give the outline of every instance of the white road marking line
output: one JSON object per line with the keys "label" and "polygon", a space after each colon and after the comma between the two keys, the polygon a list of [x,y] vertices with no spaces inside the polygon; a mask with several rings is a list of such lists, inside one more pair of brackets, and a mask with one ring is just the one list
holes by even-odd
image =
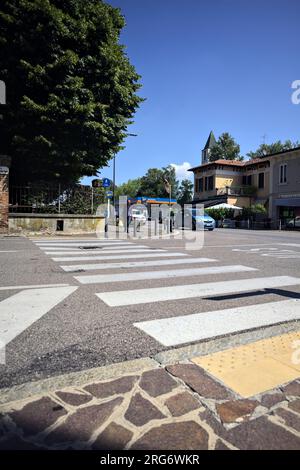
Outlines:
{"label": "white road marking line", "polygon": [[129,262],[113,263],[109,263],[101,264],[103,263],[90,264],[70,265],[60,266],[63,270],[67,272],[71,272],[81,270],[102,270],[106,269],[127,268],[132,268],[136,267],[143,268],[141,267],[160,266],[170,265],[191,264],[206,263],[213,262],[217,262],[217,259],[205,258],[188,258],[184,259],[179,259],[162,260],[146,261]]}
{"label": "white road marking line", "polygon": [[88,246],[82,245],[65,247],[49,246],[40,246],[39,249],[43,251],[79,251],[91,249],[95,250],[98,249],[104,250],[109,249],[118,249],[138,247],[149,247],[146,245],[124,244],[104,245],[96,244],[98,245],[94,245]]}
{"label": "white road marking line", "polygon": [[110,241],[113,242],[114,240],[119,241],[122,239],[111,239],[113,240],[97,238],[79,239],[80,238],[67,239],[61,238],[63,239],[53,239],[49,238],[51,239],[30,239],[30,241],[36,244],[53,243],[72,243],[72,242],[76,243],[89,242],[87,243],[102,242]]}
{"label": "white road marking line", "polygon": [[35,244],[40,248],[46,248],[51,247],[55,248],[60,247],[71,248],[75,248],[78,246],[92,247],[97,246],[101,247],[110,246],[125,246],[134,245],[134,243],[128,242],[105,243],[96,242],[94,243],[82,243],[78,242],[80,243],[53,243]]}
{"label": "white road marking line", "polygon": [[[91,251],[97,255],[104,254],[102,255],[111,254],[122,254],[126,253],[130,254],[135,253],[145,253],[160,252],[164,252],[167,250],[163,250],[155,249],[155,250],[147,248],[143,249],[128,248],[128,249],[113,250],[99,251],[95,252],[96,250]],[[80,255],[83,259],[86,254],[87,254],[84,250],[83,252],[45,252],[45,254],[50,255]]]}
{"label": "white road marking line", "polygon": [[300,244],[294,243],[280,243],[280,245],[284,246],[299,247],[300,247]]}
{"label": "white road marking line", "polygon": [[0,253],[13,253],[18,251],[22,251],[20,250],[1,250]]}
{"label": "white road marking line", "polygon": [[228,248],[234,247],[253,246],[267,246],[274,245],[278,245],[281,243],[276,243],[270,242],[272,243],[261,243],[243,244],[225,245],[209,245],[204,243],[203,249],[204,248]]}
{"label": "white road marking line", "polygon": [[40,285],[26,285],[6,286],[2,286],[0,287],[0,291],[12,290],[29,289],[48,288],[54,288],[59,287],[57,288],[69,286],[69,284],[42,284]]}
{"label": "white road marking line", "polygon": [[287,300],[263,304],[246,306],[228,309],[199,313],[183,316],[134,323],[134,326],[138,328],[155,339],[164,346],[173,346],[185,343],[188,343],[234,333],[273,324],[300,319],[300,300],[296,299]]}
{"label": "white road marking line", "polygon": [[98,242],[105,242],[103,243],[110,242],[115,242],[128,241],[128,237],[120,238],[101,238],[95,237],[93,238],[55,238],[39,239],[41,238],[29,239],[34,243],[68,243],[72,242],[76,243],[81,242],[87,242],[91,243]]}
{"label": "white road marking line", "polygon": [[99,260],[103,261],[104,260],[123,259],[146,258],[165,257],[169,257],[190,256],[185,253],[171,252],[167,252],[161,253],[151,252],[153,253],[135,254],[120,255],[112,256],[114,255],[105,256],[107,255],[99,256],[89,256],[77,257],[79,256],[71,257],[58,257],[52,258],[52,260],[60,262],[63,261],[71,262],[72,261],[90,261]]}
{"label": "white road marking line", "polygon": [[152,288],[130,290],[116,291],[99,293],[95,294],[109,306],[121,306],[155,302],[200,297],[216,296],[219,295],[244,292],[259,290],[271,288],[296,285],[300,284],[300,278],[285,276],[277,276],[273,277],[254,278],[239,280],[235,280],[197,284]]}
{"label": "white road marking line", "polygon": [[136,272],[116,274],[93,275],[73,276],[76,280],[83,284],[102,283],[124,282],[133,281],[157,279],[165,278],[164,279],[179,277],[187,277],[197,275],[206,275],[226,273],[257,271],[257,269],[240,265],[233,265],[231,266],[219,266],[195,268],[179,269],[158,271]]}
{"label": "white road marking line", "polygon": [[44,250],[45,254],[50,255],[61,255],[76,254],[81,255],[81,254],[85,255],[88,253],[93,253],[97,254],[104,253],[111,253],[115,252],[115,253],[131,251],[138,249],[138,250],[145,249],[153,251],[152,249],[147,246],[143,245],[134,245],[136,246],[122,247],[124,246],[119,247],[113,246],[115,247],[106,247],[94,249],[59,249],[48,251],[48,248]]}
{"label": "white road marking line", "polygon": [[0,339],[6,344],[8,343],[21,333],[76,290],[77,286],[69,286],[67,287],[60,287],[55,289],[51,288],[47,289],[35,289],[22,291],[0,302],[0,309],[1,313],[0,320]]}

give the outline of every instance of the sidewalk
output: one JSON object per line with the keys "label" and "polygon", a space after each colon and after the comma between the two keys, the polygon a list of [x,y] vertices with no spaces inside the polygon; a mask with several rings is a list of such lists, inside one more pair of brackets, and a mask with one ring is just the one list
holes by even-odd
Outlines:
{"label": "sidewalk", "polygon": [[294,380],[271,391],[247,398],[243,398],[212,377],[196,364],[190,361],[164,366],[151,359],[146,358],[30,383],[0,391],[0,449],[93,449],[102,450],[125,449],[162,450],[249,449],[300,449],[300,380]]}

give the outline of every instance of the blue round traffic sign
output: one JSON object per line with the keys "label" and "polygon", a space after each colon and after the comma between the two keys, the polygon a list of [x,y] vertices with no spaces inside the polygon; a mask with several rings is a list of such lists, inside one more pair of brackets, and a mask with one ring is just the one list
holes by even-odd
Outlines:
{"label": "blue round traffic sign", "polygon": [[110,179],[106,178],[103,178],[102,182],[102,186],[104,187],[108,187],[112,184],[111,183]]}

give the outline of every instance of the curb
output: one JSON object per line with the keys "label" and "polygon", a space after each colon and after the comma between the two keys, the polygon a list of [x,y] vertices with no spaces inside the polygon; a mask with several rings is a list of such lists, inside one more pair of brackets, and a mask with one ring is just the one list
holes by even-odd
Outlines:
{"label": "curb", "polygon": [[296,321],[282,323],[265,327],[262,329],[253,329],[241,333],[219,337],[209,340],[205,340],[191,345],[165,351],[156,354],[153,358],[156,362],[163,366],[169,365],[178,362],[184,362],[194,357],[207,355],[234,347],[248,344],[258,340],[268,338],[282,334],[300,330],[300,320],[294,320]]}
{"label": "curb", "polygon": [[29,382],[8,388],[0,389],[0,406],[12,402],[27,399],[36,395],[44,394],[64,388],[73,386],[77,387],[94,381],[101,381],[121,376],[125,374],[130,374],[139,371],[143,371],[158,368],[159,364],[154,360],[147,357],[119,363],[113,364],[106,366],[75,372],[40,380],[35,382]]}

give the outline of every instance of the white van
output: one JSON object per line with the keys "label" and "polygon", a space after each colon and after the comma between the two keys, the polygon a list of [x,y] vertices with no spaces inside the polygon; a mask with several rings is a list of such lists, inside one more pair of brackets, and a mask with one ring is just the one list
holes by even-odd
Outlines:
{"label": "white van", "polygon": [[129,208],[129,216],[131,221],[133,221],[135,220],[141,224],[145,224],[148,218],[148,212],[147,208],[143,205],[136,204],[130,207]]}

